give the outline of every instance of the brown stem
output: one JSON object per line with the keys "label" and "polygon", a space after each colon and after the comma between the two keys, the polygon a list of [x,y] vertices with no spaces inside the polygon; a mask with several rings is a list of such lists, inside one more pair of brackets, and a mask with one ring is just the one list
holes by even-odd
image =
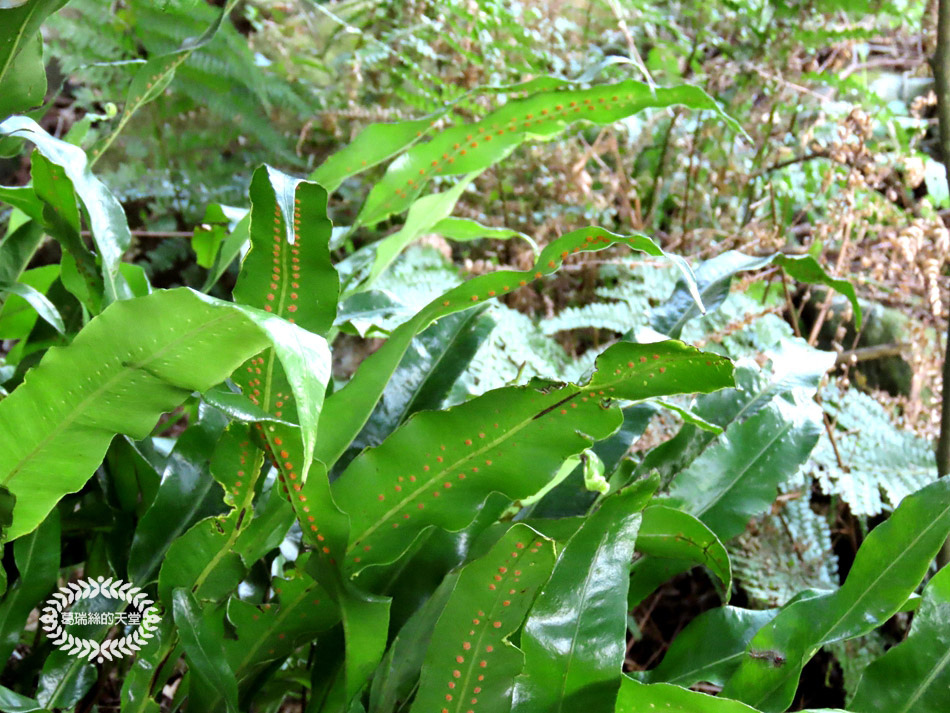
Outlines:
{"label": "brown stem", "polygon": [[[935,82],[939,127],[940,151],[947,175],[950,181],[950,0],[939,0],[936,49],[931,61]],[[950,471],[950,365],[945,348],[943,371],[943,382],[940,427],[936,453],[938,476],[943,477]],[[946,565],[950,560],[950,539],[937,556],[938,568]],[[948,324],[947,346],[950,346],[950,322]]]}

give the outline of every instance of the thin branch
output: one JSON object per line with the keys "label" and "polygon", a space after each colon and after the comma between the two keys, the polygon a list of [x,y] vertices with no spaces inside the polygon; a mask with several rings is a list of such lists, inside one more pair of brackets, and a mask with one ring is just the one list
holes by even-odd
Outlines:
{"label": "thin branch", "polygon": [[[950,181],[950,0],[939,0],[938,7],[937,40],[935,52],[931,61],[935,82],[939,123],[940,151],[947,175]],[[950,323],[948,323],[947,343],[945,344],[940,430],[936,452],[938,476],[946,476],[950,470],[950,361],[947,357],[947,349],[950,345]],[[950,560],[950,539],[937,556],[938,568],[946,565]]]}

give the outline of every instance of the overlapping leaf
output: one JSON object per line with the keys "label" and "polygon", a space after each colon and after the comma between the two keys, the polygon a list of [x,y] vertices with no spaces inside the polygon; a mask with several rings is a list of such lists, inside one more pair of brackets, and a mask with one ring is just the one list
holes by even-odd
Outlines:
{"label": "overlapping leaf", "polygon": [[859,549],[853,565],[843,586],[833,593],[797,602],[787,607],[752,639],[742,663],[723,689],[724,695],[740,699],[766,711],[783,711],[791,703],[802,667],[821,646],[843,639],[861,635],[880,625],[900,609],[922,579],[933,558],[950,532],[950,481],[941,479],[904,499],[888,520],[873,530]]}
{"label": "overlapping leaf", "polygon": [[538,591],[550,575],[554,560],[554,544],[524,524],[517,524],[510,529],[486,555],[472,562],[461,571],[456,585],[435,627],[425,660],[419,690],[411,710],[415,713],[434,711],[463,713],[476,708],[503,713],[511,707],[511,682],[522,668],[523,654],[507,640],[520,626]]}
{"label": "overlapping leaf", "polygon": [[921,605],[914,617],[910,633],[906,639],[889,650],[865,669],[855,696],[848,707],[857,713],[939,713],[946,710],[950,688],[950,567],[945,566],[930,581],[924,591]]}
{"label": "overlapping leaf", "polygon": [[600,508],[589,516],[561,553],[553,572],[527,619],[521,641],[525,656],[525,671],[516,684],[514,708],[518,713],[611,710],[620,688],[625,650],[626,614],[626,586],[629,579],[629,568],[643,511],[658,484],[658,479],[654,478],[633,485],[605,499]]}
{"label": "overlapping leaf", "polygon": [[672,341],[646,345],[619,342],[597,359],[597,371],[587,386],[546,384],[498,389],[447,411],[419,413],[378,447],[359,455],[333,485],[333,498],[350,518],[350,533],[345,566],[355,571],[372,564],[384,564],[397,559],[420,533],[432,525],[458,531],[472,520],[475,511],[490,492],[499,492],[516,501],[533,494],[545,486],[567,457],[580,452],[617,429],[623,419],[620,410],[603,403],[609,398],[641,399],[660,394],[708,391],[732,385],[730,361]]}
{"label": "overlapping leaf", "polygon": [[640,683],[625,676],[614,713],[644,713],[655,710],[670,713],[758,713],[756,710],[738,701],[708,695],[665,683],[649,684]]}
{"label": "overlapping leaf", "polygon": [[17,537],[34,529],[63,494],[79,490],[101,461],[114,434],[123,433],[139,439],[148,435],[160,415],[174,408],[195,390],[203,391],[225,379],[239,363],[269,344],[275,347],[285,369],[292,374],[291,388],[301,407],[305,445],[313,446],[316,423],[329,373],[329,354],[325,341],[280,319],[246,308],[224,303],[186,289],[176,289],[115,303],[85,327],[68,347],[51,349],[18,389],[0,403],[0,482],[18,496],[10,537]]}
{"label": "overlapping leaf", "polygon": [[473,307],[497,296],[508,294],[557,270],[572,254],[601,250],[618,243],[654,256],[670,257],[688,279],[692,279],[690,269],[681,258],[666,255],[651,239],[641,235],[622,237],[599,228],[588,228],[567,234],[549,244],[542,253],[534,269],[526,271],[501,271],[479,276],[451,290],[428,304],[413,317],[395,330],[383,346],[365,360],[348,384],[328,398],[321,425],[321,438],[315,457],[331,467],[360,431],[373,410],[389,379],[415,335],[441,317]]}
{"label": "overlapping leaf", "polygon": [[89,224],[99,257],[107,302],[128,297],[132,294],[120,272],[120,262],[131,241],[131,234],[121,205],[112,193],[91,173],[86,155],[81,149],[69,143],[53,137],[35,122],[27,117],[15,116],[0,123],[0,134],[17,136],[33,142],[40,153],[60,170],[71,182],[76,196],[72,198],[74,206],[76,197],[81,200],[89,219]]}

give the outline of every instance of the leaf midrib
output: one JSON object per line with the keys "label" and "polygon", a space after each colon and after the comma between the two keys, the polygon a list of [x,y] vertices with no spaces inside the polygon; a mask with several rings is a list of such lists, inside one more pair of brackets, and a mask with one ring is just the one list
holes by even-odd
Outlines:
{"label": "leaf midrib", "polygon": [[[533,410],[532,414],[493,440],[486,439],[483,446],[467,454],[438,470],[426,480],[420,480],[420,484],[415,491],[408,495],[396,505],[380,516],[376,518],[372,525],[357,535],[351,538],[351,542],[347,549],[347,553],[351,552],[357,544],[363,541],[381,527],[391,516],[410,504],[436,482],[445,477],[445,474],[458,469],[460,465],[481,455],[514,436],[534,421],[539,413],[543,413],[546,409]],[[569,396],[578,396],[582,392],[579,390]],[[570,390],[570,385],[564,389]]]}
{"label": "leaf midrib", "polygon": [[[94,389],[81,401],[29,452],[23,456],[20,460],[0,481],[0,485],[5,485],[24,469],[29,462],[48,446],[59,434],[70,426],[81,414],[85,413],[89,403],[108,391],[113,385],[128,375],[129,372],[141,370],[159,358],[169,350],[180,345],[183,341],[212,327],[222,321],[230,319],[232,315],[224,314],[208,321],[192,330],[184,333],[178,338],[169,342],[142,361],[129,363]],[[158,378],[154,374],[149,372],[154,378]],[[96,430],[104,430],[100,427]]]}
{"label": "leaf midrib", "polygon": [[[828,626],[813,648],[818,648],[832,642],[828,638],[828,634],[845,619],[846,619],[857,606],[889,571],[895,567],[897,562],[901,562],[902,556],[893,560],[886,567],[879,570],[878,575],[864,591],[844,613]],[[934,518],[902,552],[905,557],[927,533],[943,518],[950,512],[949,504],[938,516]],[[788,667],[785,675],[778,677],[776,685],[765,690],[760,698],[750,705],[759,706],[784,684],[792,667]],[[836,592],[836,595],[842,591],[843,587]]]}

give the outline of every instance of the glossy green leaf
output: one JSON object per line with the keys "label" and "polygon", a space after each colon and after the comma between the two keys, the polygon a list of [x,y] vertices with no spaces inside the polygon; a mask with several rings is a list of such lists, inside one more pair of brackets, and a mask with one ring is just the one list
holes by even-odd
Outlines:
{"label": "glossy green leaf", "polygon": [[[32,330],[38,318],[37,312],[27,300],[15,294],[9,294],[0,309],[0,338],[7,339],[18,339],[28,336]],[[45,295],[60,274],[59,265],[48,265],[28,270],[22,273],[19,278],[22,283]]]}
{"label": "glossy green leaf", "polygon": [[334,595],[338,603],[345,637],[345,656],[343,664],[344,682],[344,701],[348,706],[366,685],[370,677],[384,655],[387,640],[391,599],[370,595],[344,580],[336,583]]}
{"label": "glossy green leaf", "polygon": [[223,241],[215,257],[214,263],[209,270],[201,291],[206,292],[210,290],[227,270],[232,263],[241,253],[249,242],[250,218],[249,210],[235,225],[228,235]]}
{"label": "glossy green leaf", "polygon": [[179,589],[173,593],[173,617],[183,643],[187,662],[192,679],[192,691],[198,686],[210,696],[212,691],[223,699],[228,713],[237,713],[238,693],[235,676],[227,662],[223,646],[223,630],[219,630],[213,623],[214,616],[211,610],[202,611],[196,600],[187,590]]}
{"label": "glossy green leaf", "polygon": [[263,663],[285,657],[299,646],[310,641],[340,620],[339,609],[324,589],[303,571],[306,555],[297,562],[297,569],[288,577],[278,577],[273,580],[272,587],[277,600],[258,605],[233,597],[227,603],[227,617],[235,632],[236,638],[226,638],[223,643],[230,668],[241,677]]}
{"label": "glossy green leaf", "polygon": [[233,520],[210,517],[199,522],[172,543],[162,564],[158,582],[159,597],[167,608],[171,608],[173,592],[183,589],[190,591],[199,599],[216,602],[222,601],[235,589],[246,573],[246,569],[239,555],[232,550],[237,529]]}
{"label": "glossy green leaf", "polygon": [[663,108],[681,104],[692,109],[712,110],[729,122],[719,105],[700,88],[686,85],[663,89],[654,89],[643,83],[629,80],[620,83],[595,86],[587,89],[566,87],[558,91],[544,91],[525,98],[512,100],[475,123],[451,126],[436,133],[428,142],[413,147],[391,165],[383,179],[375,185],[361,210],[357,223],[361,225],[373,225],[395,213],[401,213],[412,204],[433,177],[479,172],[506,156],[525,140],[551,138],[564,131],[572,123],[581,120],[597,124],[609,124],[648,108]]}
{"label": "glossy green leaf", "polygon": [[441,317],[470,308],[495,297],[513,292],[531,282],[555,271],[570,255],[581,252],[598,251],[619,243],[651,255],[668,257],[687,275],[691,274],[689,268],[682,259],[668,256],[650,239],[644,236],[621,237],[599,228],[588,228],[567,234],[549,244],[542,253],[534,269],[522,272],[502,271],[482,275],[455,288],[429,303],[412,318],[394,331],[384,345],[365,360],[348,384],[328,398],[321,426],[321,439],[315,456],[331,467],[360,431],[373,410],[389,379],[415,335]]}
{"label": "glossy green leaf", "polygon": [[23,634],[30,612],[41,605],[42,601],[55,588],[59,572],[61,547],[60,536],[60,521],[58,512],[53,511],[35,531],[13,544],[14,558],[19,576],[17,581],[11,586],[0,603],[0,666],[5,666]]}
{"label": "glossy green leaf", "polygon": [[579,710],[612,710],[620,686],[625,650],[627,584],[629,580],[629,568],[644,508],[658,485],[658,479],[654,478],[630,486],[605,499],[599,509],[588,517],[560,554],[552,574],[528,615],[521,638],[525,659],[524,674],[517,679],[514,698],[514,711],[555,713]]}
{"label": "glossy green leaf", "polygon": [[776,610],[753,610],[724,606],[704,612],[692,620],[674,639],[659,665],[646,673],[645,680],[652,683],[665,682],[687,687],[703,681],[722,686],[740,664],[748,644],[756,633],[777,614]]}
{"label": "glossy green leaf", "polygon": [[537,254],[538,248],[534,240],[524,233],[507,228],[502,228],[483,225],[472,219],[457,217],[448,217],[441,220],[432,227],[433,232],[455,241],[464,242],[485,238],[490,239],[508,239],[517,236],[530,244]]}
{"label": "glossy green leaf", "polygon": [[542,490],[567,457],[581,452],[595,441],[605,438],[618,428],[623,418],[618,408],[605,408],[604,398],[639,399],[664,394],[716,389],[732,384],[732,366],[728,360],[673,341],[646,345],[619,342],[598,357],[596,372],[587,386],[548,384],[498,389],[446,411],[418,413],[378,447],[362,452],[333,485],[333,498],[349,516],[351,525],[345,567],[357,571],[371,564],[385,564],[396,560],[424,530],[432,525],[458,531],[472,520],[475,510],[491,492],[499,492],[516,501]]}
{"label": "glossy green leaf", "polygon": [[477,176],[479,172],[473,172],[465,176],[449,189],[443,192],[425,195],[415,201],[410,207],[403,227],[393,234],[386,237],[377,243],[374,262],[370,273],[362,287],[370,287],[409,244],[424,233],[431,231],[435,225],[450,215],[462,194]]}
{"label": "glossy green leaf", "polygon": [[0,709],[8,713],[48,713],[48,709],[39,704],[36,700],[21,695],[3,686],[0,686]]}
{"label": "glossy green leaf", "polygon": [[408,700],[418,680],[423,663],[438,620],[455,589],[459,575],[457,571],[446,576],[436,590],[408,620],[400,629],[373,678],[368,709],[369,713],[395,713],[404,701]]}
{"label": "glossy green leaf", "polygon": [[101,311],[105,290],[105,278],[100,272],[96,257],[81,237],[82,219],[74,184],[63,168],[45,157],[35,149],[32,155],[32,178],[37,197],[44,203],[42,226],[62,245],[63,253],[60,269],[60,277],[63,284],[93,315]]}
{"label": "glossy green leaf", "polygon": [[[28,0],[12,8],[3,9],[0,24],[0,95],[5,95],[15,91],[14,87],[19,81],[15,74],[24,70],[20,56],[25,52],[29,52],[31,43],[35,43],[42,23],[50,15],[66,4],[67,0]],[[20,111],[29,105],[19,108],[6,108],[10,111]],[[0,120],[6,118],[4,112],[0,112]],[[43,83],[45,93],[45,73]]]}
{"label": "glossy green leaf", "polygon": [[348,452],[354,455],[364,448],[378,445],[412,414],[421,410],[433,410],[441,406],[451,387],[468,366],[480,345],[495,326],[494,320],[483,316],[484,310],[475,309],[442,318],[415,338],[394,372],[379,401],[363,429],[351,445]]}
{"label": "glossy green leaf", "polygon": [[370,124],[349,144],[331,156],[312,172],[309,179],[318,183],[331,193],[347,178],[375,166],[410,146],[420,139],[431,127],[437,116],[401,122]]}
{"label": "glossy green leaf", "polygon": [[820,434],[821,414],[817,405],[807,397],[796,395],[792,401],[777,398],[755,415],[742,422],[730,425],[723,436],[674,479],[670,492],[670,502],[699,518],[723,541],[730,539],[743,531],[749,519],[766,511],[776,497],[778,485],[795,473],[811,452]]}
{"label": "glossy green leaf", "polygon": [[42,292],[25,283],[16,283],[0,287],[0,292],[5,292],[19,296],[31,306],[39,316],[61,334],[65,334],[65,327],[62,317],[56,308]]}
{"label": "glossy green leaf", "polygon": [[130,548],[128,570],[129,578],[139,586],[144,586],[155,578],[170,546],[178,537],[200,520],[223,511],[220,491],[213,478],[209,477],[208,467],[215,444],[225,428],[226,420],[222,414],[214,409],[201,408],[198,420],[179,436],[166,462],[160,483],[153,499],[139,521]]}
{"label": "glossy green leaf", "polygon": [[305,451],[312,452],[316,423],[329,373],[329,353],[324,339],[255,310],[221,302],[186,289],[176,289],[112,304],[78,334],[70,346],[49,350],[38,367],[30,372],[22,385],[0,403],[0,483],[18,496],[10,538],[32,531],[62,496],[80,489],[101,461],[113,436],[119,432],[140,439],[148,435],[160,415],[173,409],[195,390],[204,391],[227,377],[240,362],[271,344],[278,351],[285,369],[296,376],[290,380],[300,408]]}
{"label": "glossy green leaf", "polygon": [[31,119],[17,115],[0,123],[0,134],[17,136],[33,142],[40,153],[50,162],[59,168],[71,183],[89,218],[89,225],[101,263],[101,269],[107,300],[111,301],[131,296],[128,286],[121,275],[119,266],[123,255],[130,245],[131,235],[122,206],[111,192],[91,173],[85,153],[79,148],[69,143],[53,137]]}
{"label": "glossy green leaf", "polygon": [[873,529],[861,546],[846,580],[840,589],[830,594],[800,601],[786,608],[754,637],[739,668],[725,686],[722,694],[740,699],[766,711],[783,711],[792,702],[802,667],[822,645],[861,635],[882,624],[901,608],[924,576],[933,558],[950,532],[950,481],[940,479],[904,499],[886,522]]}
{"label": "glossy green leaf", "polygon": [[[43,44],[41,35],[37,34],[26,40],[21,50],[13,60],[6,73],[0,76],[0,121],[15,113],[20,113],[42,104],[47,90],[47,83],[45,67],[43,60]],[[4,49],[0,49],[1,57]]]}
{"label": "glossy green leaf", "polygon": [[923,600],[913,620],[910,632],[906,639],[889,650],[865,669],[856,693],[848,708],[858,713],[939,713],[946,710],[950,688],[950,567],[945,566],[928,583],[923,593]]}
{"label": "glossy green leaf", "polygon": [[713,531],[697,518],[684,511],[661,505],[653,505],[645,510],[637,538],[636,551],[654,557],[685,560],[701,564],[717,577],[727,600],[731,590],[732,578],[731,564],[725,547]]}
{"label": "glossy green leaf", "polygon": [[758,713],[756,710],[740,702],[721,697],[716,697],[665,683],[647,684],[640,683],[628,677],[624,677],[614,713],[646,713],[650,711],[662,711],[670,713]]}
{"label": "glossy green leaf", "polygon": [[550,575],[555,557],[553,544],[524,524],[516,524],[482,557],[465,566],[460,573],[457,584],[436,625],[426,656],[418,693],[411,709],[413,713],[435,710],[464,713],[474,706],[499,713],[509,710],[511,705],[511,681],[522,670],[523,654],[508,639],[520,626],[538,591]]}
{"label": "glossy green leaf", "polygon": [[250,250],[243,261],[240,275],[234,290],[234,301],[281,316],[312,332],[324,335],[335,320],[339,293],[339,279],[330,259],[329,242],[332,227],[326,213],[327,193],[320,185],[295,179],[266,165],[255,171],[251,184]]}

